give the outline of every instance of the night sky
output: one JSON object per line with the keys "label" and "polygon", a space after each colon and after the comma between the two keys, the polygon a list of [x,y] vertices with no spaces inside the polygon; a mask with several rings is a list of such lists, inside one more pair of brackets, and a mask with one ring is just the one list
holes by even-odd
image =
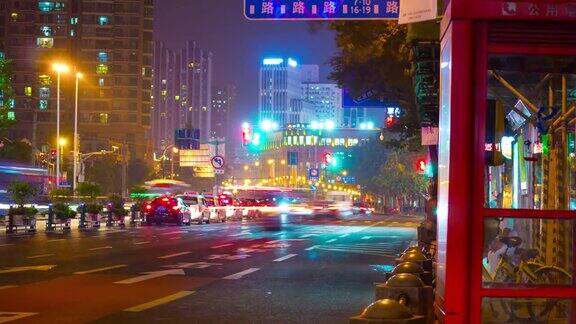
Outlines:
{"label": "night sky", "polygon": [[243,16],[243,0],[155,0],[154,40],[161,40],[167,43],[169,47],[178,48],[187,40],[195,40],[205,49],[214,52],[214,65],[213,84],[219,86],[233,83],[237,88],[237,102],[234,114],[235,125],[230,127],[240,127],[241,121],[257,118],[258,100],[258,71],[259,63],[263,57],[277,55],[296,57],[302,64],[321,64],[321,77],[325,80],[330,71],[328,61],[336,50],[333,32],[326,29],[312,33],[307,22],[298,21],[249,21]]}

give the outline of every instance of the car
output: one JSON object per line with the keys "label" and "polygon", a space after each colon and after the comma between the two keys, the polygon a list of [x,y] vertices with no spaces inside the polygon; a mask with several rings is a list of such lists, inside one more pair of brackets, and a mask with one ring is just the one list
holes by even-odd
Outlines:
{"label": "car", "polygon": [[354,203],[352,208],[355,215],[356,214],[371,214],[374,212],[374,208],[367,204],[362,202],[358,202],[360,203]]}
{"label": "car", "polygon": [[191,216],[192,221],[193,221],[200,225],[204,223],[210,223],[210,212],[208,208],[205,203],[203,195],[196,193],[185,193],[176,197],[181,199],[187,206],[190,210]]}
{"label": "car", "polygon": [[181,198],[165,196],[159,197],[144,206],[145,222],[149,225],[154,224],[173,223],[180,226],[185,225],[190,225],[192,220],[191,210],[184,202]]}
{"label": "car", "polygon": [[213,195],[208,194],[204,194],[204,203],[206,206],[208,210],[209,219],[208,222],[225,222],[226,220],[226,212],[224,208],[219,208],[222,206],[220,206],[215,202],[219,199],[215,199]]}

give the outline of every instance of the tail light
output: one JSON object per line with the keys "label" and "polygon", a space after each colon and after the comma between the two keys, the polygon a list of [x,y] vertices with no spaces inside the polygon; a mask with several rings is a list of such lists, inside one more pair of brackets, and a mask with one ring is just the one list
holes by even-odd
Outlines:
{"label": "tail light", "polygon": [[180,207],[178,206],[174,206],[173,205],[172,210],[176,211],[179,211]]}
{"label": "tail light", "polygon": [[169,199],[165,197],[163,198],[162,199],[163,202],[168,202],[169,200]]}

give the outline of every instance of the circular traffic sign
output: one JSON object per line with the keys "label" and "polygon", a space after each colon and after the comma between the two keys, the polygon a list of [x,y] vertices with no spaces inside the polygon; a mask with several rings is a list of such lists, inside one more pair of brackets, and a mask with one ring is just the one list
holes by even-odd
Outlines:
{"label": "circular traffic sign", "polygon": [[214,156],[211,160],[211,165],[216,169],[221,169],[224,167],[225,161],[223,157],[221,156]]}
{"label": "circular traffic sign", "polygon": [[310,169],[310,177],[318,177],[319,175],[318,169]]}

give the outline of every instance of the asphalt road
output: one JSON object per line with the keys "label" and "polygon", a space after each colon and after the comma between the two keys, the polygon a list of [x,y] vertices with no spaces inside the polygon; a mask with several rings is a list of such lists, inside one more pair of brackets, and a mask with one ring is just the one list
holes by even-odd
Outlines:
{"label": "asphalt road", "polygon": [[0,234],[0,322],[29,323],[146,323],[150,322],[193,323],[347,323],[349,317],[357,314],[373,300],[373,283],[383,281],[383,272],[394,264],[394,258],[415,239],[418,218],[405,216],[365,216],[360,218],[343,220],[304,220],[287,224],[280,230],[266,230],[258,220],[183,227],[168,226],[150,227],[103,228],[81,232],[75,228],[70,233]]}

